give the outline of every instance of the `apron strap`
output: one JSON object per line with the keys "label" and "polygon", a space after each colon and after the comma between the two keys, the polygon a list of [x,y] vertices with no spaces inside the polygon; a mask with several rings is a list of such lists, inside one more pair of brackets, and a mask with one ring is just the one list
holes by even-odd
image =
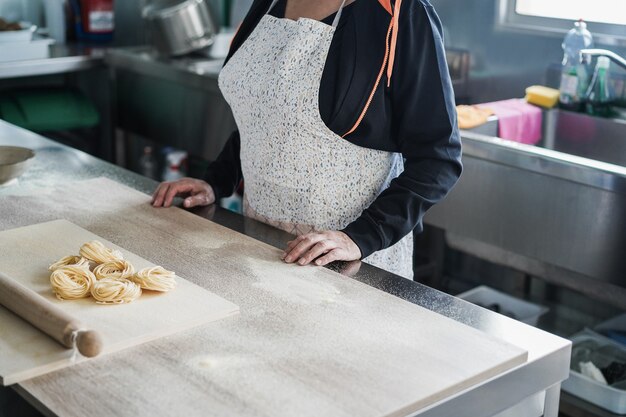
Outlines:
{"label": "apron strap", "polygon": [[[336,14],[331,27],[335,28],[337,27],[341,17],[342,12],[346,2],[346,0],[343,0],[341,5]],[[268,14],[274,7],[278,2],[280,0],[273,0],[270,5],[265,14]]]}
{"label": "apron strap", "polygon": [[334,28],[337,28],[338,25],[341,17],[342,12],[346,2],[346,0],[343,0],[341,5],[337,12],[332,24],[333,29]]}
{"label": "apron strap", "polygon": [[270,5],[265,14],[268,14],[274,7],[278,2],[280,0],[273,0]]}

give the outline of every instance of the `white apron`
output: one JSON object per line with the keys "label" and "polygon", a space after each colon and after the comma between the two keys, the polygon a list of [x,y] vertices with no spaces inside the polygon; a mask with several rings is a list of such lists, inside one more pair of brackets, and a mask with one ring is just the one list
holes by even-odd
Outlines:
{"label": "white apron", "polygon": [[[240,133],[242,170],[245,181],[244,214],[297,235],[324,230],[341,230],[357,218],[403,170],[403,160],[400,154],[360,147],[345,140],[329,129],[322,120],[319,109],[319,90],[325,64],[335,30],[343,8],[342,4],[332,26],[319,21],[303,18],[296,21],[265,15],[248,38],[224,67],[219,76],[219,86],[234,115]],[[364,261],[409,279],[413,278],[412,263],[413,241],[411,233],[391,247],[374,253]],[[273,0],[269,10],[277,3]]]}

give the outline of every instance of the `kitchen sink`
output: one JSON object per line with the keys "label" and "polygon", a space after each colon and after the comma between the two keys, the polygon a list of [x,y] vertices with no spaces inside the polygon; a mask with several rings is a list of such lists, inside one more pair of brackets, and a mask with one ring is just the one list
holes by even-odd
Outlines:
{"label": "kitchen sink", "polygon": [[425,218],[425,223],[446,231],[446,241],[453,248],[497,264],[504,265],[555,284],[580,291],[583,287],[588,295],[626,309],[626,258],[623,251],[626,246],[626,135],[626,121],[599,118],[557,109],[544,111],[543,137],[536,147],[498,138],[498,121],[495,116],[478,128],[462,131],[464,172],[458,183],[445,200],[430,210]]}
{"label": "kitchen sink", "polygon": [[541,144],[544,148],[621,166],[626,166],[626,120],[610,119],[595,117],[583,114],[559,110],[549,110],[544,113],[544,136]]}
{"label": "kitchen sink", "polygon": [[[543,136],[537,146],[543,148],[597,161],[626,167],[626,120],[601,118],[559,109],[544,110],[543,119]],[[498,118],[493,116],[483,125],[469,131],[490,137],[498,137]]]}

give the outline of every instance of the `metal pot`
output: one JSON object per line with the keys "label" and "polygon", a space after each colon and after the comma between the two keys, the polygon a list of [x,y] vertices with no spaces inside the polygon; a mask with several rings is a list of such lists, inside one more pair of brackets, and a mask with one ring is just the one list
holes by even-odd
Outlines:
{"label": "metal pot", "polygon": [[206,0],[154,0],[143,9],[143,16],[147,21],[151,29],[154,46],[163,54],[172,56],[181,55],[208,47],[212,44],[217,29],[208,6]]}

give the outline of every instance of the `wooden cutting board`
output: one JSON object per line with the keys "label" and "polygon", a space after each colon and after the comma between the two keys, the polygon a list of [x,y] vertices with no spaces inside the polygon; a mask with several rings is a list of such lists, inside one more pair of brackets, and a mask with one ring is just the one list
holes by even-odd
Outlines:
{"label": "wooden cutting board", "polygon": [[[90,328],[100,332],[104,342],[103,354],[118,351],[236,314],[239,310],[236,305],[180,277],[176,288],[168,293],[144,292],[140,298],[132,303],[119,305],[97,305],[92,298],[67,301],[60,301],[52,294],[47,266],[64,256],[77,254],[81,244],[97,239],[108,247],[119,249],[137,270],[155,265],[66,220],[58,220],[0,232],[0,271],[31,289],[58,306]],[[3,385],[9,385],[86,360],[79,355],[73,358],[73,352],[66,349],[49,337],[0,306],[0,380]],[[152,260],[168,269],[168,265],[157,259]]]}

